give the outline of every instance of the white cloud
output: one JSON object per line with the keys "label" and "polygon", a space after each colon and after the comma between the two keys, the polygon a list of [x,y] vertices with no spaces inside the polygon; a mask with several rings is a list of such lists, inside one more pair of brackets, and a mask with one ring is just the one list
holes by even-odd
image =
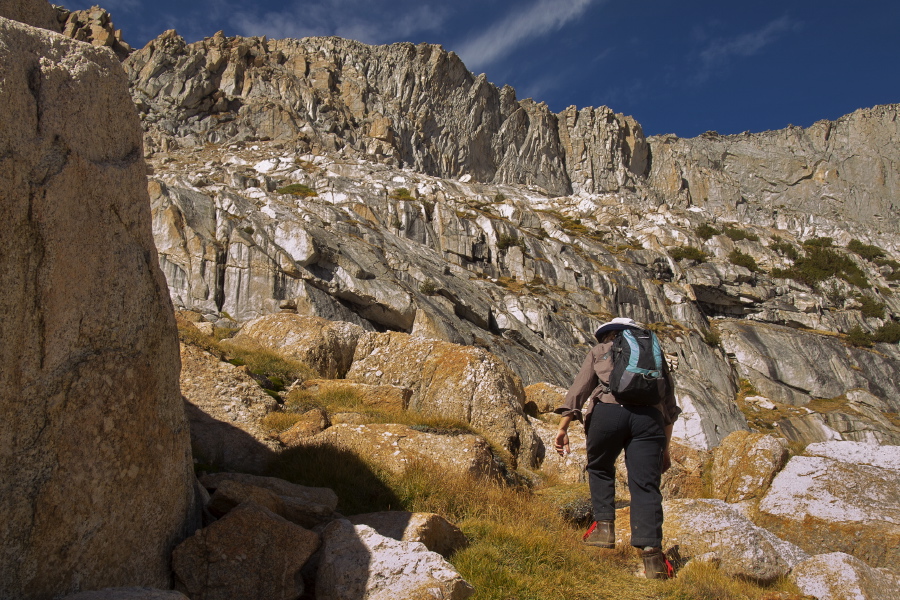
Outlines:
{"label": "white cloud", "polygon": [[530,39],[556,31],[583,14],[595,0],[539,0],[530,6],[510,14],[503,20],[495,24],[460,46],[457,52],[470,69],[479,69],[505,57]]}
{"label": "white cloud", "polygon": [[319,0],[315,2],[294,2],[284,10],[261,13],[237,9],[228,20],[240,35],[266,35],[272,38],[296,38],[310,36],[337,36],[374,44],[383,43],[407,38],[418,33],[438,29],[450,12],[439,2],[426,3],[414,0]]}
{"label": "white cloud", "polygon": [[770,22],[758,30],[740,35],[732,39],[715,39],[699,54],[701,69],[697,77],[704,78],[709,76],[714,69],[726,64],[736,57],[747,57],[757,54],[764,48],[772,44],[781,36],[795,27],[794,23],[786,16]]}

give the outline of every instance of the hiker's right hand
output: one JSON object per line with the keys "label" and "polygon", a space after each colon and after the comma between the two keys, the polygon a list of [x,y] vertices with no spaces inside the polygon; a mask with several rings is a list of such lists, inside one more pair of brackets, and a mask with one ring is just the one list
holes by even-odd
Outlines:
{"label": "hiker's right hand", "polygon": [[570,452],[569,438],[566,430],[560,429],[557,434],[554,444],[554,448],[560,456],[567,456]]}

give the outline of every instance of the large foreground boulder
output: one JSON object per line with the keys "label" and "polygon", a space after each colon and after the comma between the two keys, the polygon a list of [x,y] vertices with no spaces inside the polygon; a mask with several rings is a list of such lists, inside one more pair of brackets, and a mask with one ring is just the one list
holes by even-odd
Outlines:
{"label": "large foreground boulder", "polygon": [[713,453],[712,477],[713,497],[732,503],[761,498],[775,475],[784,465],[788,456],[787,445],[783,438],[745,431],[737,431],[728,435]]}
{"label": "large foreground boulder", "polygon": [[[900,496],[900,470],[871,465],[879,455],[889,454],[872,445],[872,452],[850,452],[849,448],[856,447],[854,442],[826,442],[810,446],[810,451],[837,457],[811,456],[794,456],[773,481],[768,491],[760,502],[756,522],[812,553],[832,551],[849,553],[874,567],[886,567],[894,569],[900,560],[900,507],[897,500]],[[890,465],[890,460],[877,463]]]}
{"label": "large foreground boulder", "polygon": [[721,500],[703,499],[668,500],[664,504],[664,546],[678,545],[681,554],[685,559],[715,553],[722,570],[729,575],[766,583],[788,575],[795,564],[807,558],[807,554],[798,547],[753,524],[749,519]]}
{"label": "large foreground boulder", "polygon": [[111,53],[0,17],[0,218],[6,224],[0,231],[0,461],[0,598],[45,599],[85,590],[122,586],[170,586],[170,551],[194,526],[193,474],[187,424],[178,385],[179,371],[178,342],[173,312],[152,239],[141,129],[122,68]]}

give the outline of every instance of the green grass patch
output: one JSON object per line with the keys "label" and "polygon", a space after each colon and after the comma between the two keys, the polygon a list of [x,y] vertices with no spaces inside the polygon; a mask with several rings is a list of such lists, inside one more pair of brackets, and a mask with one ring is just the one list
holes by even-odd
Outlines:
{"label": "green grass patch", "polygon": [[277,189],[275,193],[282,194],[288,194],[301,197],[314,197],[318,196],[317,192],[312,188],[303,184],[290,184],[288,185]]}

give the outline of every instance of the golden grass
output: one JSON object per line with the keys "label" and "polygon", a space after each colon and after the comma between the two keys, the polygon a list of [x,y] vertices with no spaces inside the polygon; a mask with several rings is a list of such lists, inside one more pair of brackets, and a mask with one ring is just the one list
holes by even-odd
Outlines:
{"label": "golden grass", "polygon": [[269,412],[262,420],[261,425],[270,432],[279,433],[287,430],[299,421],[301,417],[299,414],[279,411]]}

